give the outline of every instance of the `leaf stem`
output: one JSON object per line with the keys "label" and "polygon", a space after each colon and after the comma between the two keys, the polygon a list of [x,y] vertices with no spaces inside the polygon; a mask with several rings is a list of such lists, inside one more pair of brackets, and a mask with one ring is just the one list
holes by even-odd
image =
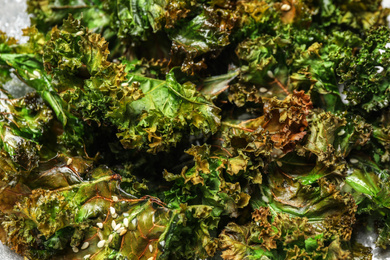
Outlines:
{"label": "leaf stem", "polygon": [[276,78],[275,79],[273,82],[270,83],[275,83],[288,95],[290,95],[290,93],[282,83]]}
{"label": "leaf stem", "polygon": [[222,122],[221,124],[228,127],[237,129],[249,132],[254,132],[254,130],[250,129],[237,125],[231,124],[226,122]]}

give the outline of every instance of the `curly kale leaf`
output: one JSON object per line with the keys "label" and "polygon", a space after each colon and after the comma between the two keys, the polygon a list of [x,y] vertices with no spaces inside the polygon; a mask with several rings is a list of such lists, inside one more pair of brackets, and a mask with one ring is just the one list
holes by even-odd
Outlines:
{"label": "curly kale leaf", "polygon": [[357,35],[350,32],[342,32],[336,31],[332,34],[327,36],[320,30],[313,29],[309,30],[303,30],[292,36],[293,40],[293,46],[288,62],[293,70],[291,76],[291,83],[295,88],[302,89],[310,89],[310,95],[316,107],[322,108],[328,111],[333,111],[344,110],[344,105],[341,99],[335,71],[339,62],[343,57],[351,55],[353,48],[359,46],[361,40]]}
{"label": "curly kale leaf", "polygon": [[[389,173],[387,169],[382,169],[373,161],[369,160],[364,156],[354,156],[350,161],[349,168],[350,166],[350,175],[347,176],[345,180],[349,187],[352,188],[351,194],[353,195],[358,206],[358,214],[377,210],[390,209],[389,191]],[[347,190],[350,188],[344,188]]]}
{"label": "curly kale leaf", "polygon": [[[129,148],[149,148],[149,151],[157,152],[175,144],[182,136],[181,131],[186,130],[191,133],[202,132],[206,134],[210,133],[214,133],[219,129],[220,119],[218,114],[219,109],[197,91],[192,83],[178,84],[172,72],[167,74],[166,81],[157,80],[135,75],[129,75],[130,79],[126,84],[133,85],[138,85],[143,94],[143,97],[129,104],[123,103],[117,105],[119,108],[114,107],[112,112],[108,116],[118,127],[120,131],[119,136],[124,147]],[[148,147],[144,147],[145,143],[149,143]]]}
{"label": "curly kale leaf", "polygon": [[303,257],[315,259],[348,259],[351,255],[349,244],[352,233],[352,227],[356,219],[355,215],[357,207],[352,196],[348,193],[344,194],[338,190],[335,184],[320,179],[315,185],[303,185],[292,177],[286,167],[282,169],[275,165],[269,165],[268,173],[262,183],[259,192],[252,195],[251,204],[256,210],[252,213],[253,221],[244,225],[240,225],[230,222],[220,235],[222,255],[223,259],[241,259],[245,257],[249,259],[256,259],[262,256],[274,259],[291,259]]}
{"label": "curly kale leaf", "polygon": [[[283,36],[279,36],[273,37],[269,35],[265,35],[253,39],[249,39],[240,43],[236,50],[236,54],[243,64],[240,68],[240,77],[242,81],[262,85],[271,84],[275,79],[275,77],[280,78],[282,83],[286,83],[286,73],[285,54],[280,50],[291,43],[288,39],[284,39]],[[272,94],[276,94],[274,90]]]}
{"label": "curly kale leaf", "polygon": [[27,0],[27,12],[32,14],[32,23],[42,32],[46,33],[50,31],[52,27],[57,26],[62,24],[63,20],[67,18],[70,13],[78,19],[83,18],[83,21],[87,27],[97,31],[102,31],[106,30],[110,23],[110,6],[107,1],[93,0],[94,1],[80,0],[76,0],[66,1],[62,0],[58,1],[54,0],[43,1],[37,0]]}
{"label": "curly kale leaf", "polygon": [[337,190],[336,185],[324,179],[319,179],[315,184],[305,185],[290,176],[288,171],[284,172],[281,168],[276,165],[270,169],[267,180],[262,183],[268,183],[268,186],[262,184],[262,196],[253,201],[256,205],[263,206],[268,206],[276,212],[283,212],[295,216],[306,217],[313,222],[322,222],[324,226],[333,225],[332,232],[337,233],[342,239],[347,241],[351,238],[352,230],[352,225],[355,221],[355,214],[357,207],[351,194],[348,193],[344,194]]}
{"label": "curly kale leaf", "polygon": [[390,34],[390,29],[386,27],[380,27],[369,32],[361,48],[357,54],[352,56],[346,56],[339,66],[338,73],[341,78],[341,83],[344,84],[344,92],[348,101],[350,106],[368,112],[378,111],[388,107],[390,103],[390,92],[389,83],[387,78],[389,63],[390,51],[388,45]]}
{"label": "curly kale leaf", "polygon": [[70,16],[68,20],[64,21],[62,29],[53,29],[51,39],[47,42],[43,58],[46,71],[52,76],[53,87],[70,111],[76,115],[80,114],[84,121],[94,121],[100,124],[113,100],[119,99],[125,99],[129,101],[130,95],[126,89],[122,89],[120,84],[125,80],[124,66],[112,63],[107,60],[109,52],[107,42],[99,34],[93,33],[81,25],[80,21],[74,19]]}
{"label": "curly kale leaf", "polygon": [[346,245],[342,243],[338,237],[332,237],[327,235],[327,230],[333,227],[320,228],[314,223],[310,223],[307,218],[296,217],[292,217],[284,213],[271,213],[269,208],[265,207],[261,207],[252,213],[253,220],[249,223],[245,225],[239,225],[233,222],[228,224],[222,232],[220,236],[222,255],[223,259],[239,260],[240,259],[325,259],[349,259],[352,255],[347,249]]}
{"label": "curly kale leaf", "polygon": [[1,136],[0,145],[9,155],[14,163],[29,172],[32,168],[37,166],[38,158],[38,153],[40,146],[38,143],[43,135],[49,129],[49,123],[52,118],[52,112],[46,105],[41,102],[36,94],[29,94],[23,98],[10,100],[8,99],[0,99],[0,116]]}
{"label": "curly kale leaf", "polygon": [[170,205],[178,207],[182,203],[205,205],[211,207],[211,215],[215,217],[222,215],[238,216],[238,210],[248,205],[250,196],[243,191],[241,186],[237,179],[237,174],[243,174],[247,171],[248,161],[242,156],[231,158],[218,157],[208,159],[208,155],[214,157],[210,151],[210,146],[205,145],[201,146],[194,146],[185,152],[195,157],[195,166],[190,169],[184,168],[180,176],[165,172],[165,179],[171,181],[175,181],[174,189],[164,193],[166,197],[165,201]]}
{"label": "curly kale leaf", "polygon": [[156,32],[162,28],[162,25],[165,19],[165,8],[169,1],[165,0],[155,0],[151,1],[139,0],[121,0],[116,3],[115,15],[116,15],[115,19],[118,21],[117,26],[118,33],[119,37],[137,37],[142,40],[146,40],[151,32]]}
{"label": "curly kale leaf", "polygon": [[366,122],[363,118],[357,115],[339,114],[333,114],[330,112],[313,111],[310,116],[310,125],[308,138],[306,143],[304,149],[316,155],[318,159],[318,161],[329,167],[333,166],[344,161],[353,149],[357,149],[365,145],[369,141],[372,130],[372,126]]}
{"label": "curly kale leaf", "polygon": [[366,156],[361,155],[357,155],[350,159],[349,166],[349,174],[345,179],[346,184],[343,188],[343,190],[351,193],[358,206],[357,213],[360,214],[369,214],[378,224],[378,232],[379,236],[376,239],[376,245],[386,249],[390,244],[390,239],[388,233],[390,220],[388,216],[390,208],[390,192],[389,187],[390,181],[388,169],[384,169]]}
{"label": "curly kale leaf", "polygon": [[261,155],[271,159],[282,157],[287,153],[293,150],[297,143],[303,140],[306,133],[305,129],[308,125],[307,116],[312,108],[312,103],[309,96],[302,91],[298,92],[294,90],[294,94],[290,94],[283,100],[279,100],[275,97],[265,100],[264,98],[263,111],[264,115],[250,120],[244,121],[237,125],[227,122],[223,122],[224,130],[222,134],[224,147],[228,148],[234,155],[240,150],[246,153],[251,153],[257,156]]}
{"label": "curly kale leaf", "polygon": [[374,27],[382,26],[387,24],[386,19],[389,13],[389,9],[385,8],[382,8],[380,0],[376,0],[366,1],[363,2],[354,0],[342,1],[332,0],[334,1],[327,1],[321,3],[321,11],[317,14],[320,18],[323,25],[328,27],[337,25],[342,28],[355,29],[361,30],[368,31]]}
{"label": "curly kale leaf", "polygon": [[182,204],[180,207],[175,209],[175,217],[171,223],[168,231],[165,236],[165,250],[159,259],[191,259],[195,257],[200,257],[204,258],[213,257],[218,249],[218,241],[215,235],[219,220],[219,218],[212,216],[211,211],[212,211],[211,207],[204,205],[190,205]]}
{"label": "curly kale leaf", "polygon": [[[37,188],[26,194],[20,196],[12,213],[1,215],[2,225],[6,234],[5,242],[11,246],[16,246],[17,251],[34,259],[47,259],[59,255],[70,258],[79,257],[90,255],[92,260],[114,256],[118,257],[157,258],[164,249],[164,243],[158,243],[164,240],[167,226],[173,221],[171,211],[164,207],[158,199],[152,198],[135,199],[122,192],[120,188],[120,176],[115,174],[105,167],[100,167],[83,173],[84,163],[73,157],[71,164],[60,167],[68,167],[68,171],[72,171],[83,176],[84,180],[79,176],[76,182],[63,183],[63,187],[58,187],[58,183],[49,179],[61,179],[64,175],[65,169],[59,169],[57,165],[50,170],[42,173],[40,177],[40,182],[46,183],[50,190]],[[23,233],[18,232],[16,228],[18,225],[27,226]]]}
{"label": "curly kale leaf", "polygon": [[170,208],[176,209],[180,212],[176,229],[171,232],[169,242],[171,248],[180,248],[169,253],[175,259],[199,257],[209,257],[214,255],[218,247],[217,239],[215,236],[220,219],[225,216],[237,217],[242,214],[243,209],[248,205],[251,196],[245,192],[244,188],[239,181],[240,175],[247,179],[251,178],[249,171],[248,159],[243,156],[231,158],[227,158],[211,151],[209,145],[202,146],[194,146],[188,150],[186,152],[194,157],[195,162],[195,166],[188,170],[186,166],[180,175],[165,172],[164,177],[166,180],[174,183],[173,187],[164,193],[166,202]]}
{"label": "curly kale leaf", "polygon": [[66,105],[57,92],[51,76],[45,72],[43,64],[40,60],[42,57],[38,54],[31,54],[26,50],[21,50],[21,53],[3,54],[0,55],[0,63],[4,63],[10,68],[14,69],[17,77],[28,86],[36,90],[39,95],[53,111],[58,119],[62,124],[62,128],[59,133],[56,133],[60,142],[69,150],[81,151],[79,150],[83,148],[84,143],[83,138],[84,130],[84,126],[78,118],[74,116],[66,109]]}
{"label": "curly kale leaf", "polygon": [[107,60],[108,53],[107,44],[100,36],[87,30],[76,20],[70,18],[64,24],[62,30],[54,29],[51,39],[48,43],[44,57],[46,69],[53,75],[53,80],[56,84],[56,88],[65,102],[76,116],[81,115],[82,120],[94,121],[100,124],[111,124],[118,128],[118,136],[125,148],[142,148],[154,153],[165,150],[174,145],[181,139],[183,130],[188,130],[192,133],[200,131],[206,134],[216,132],[219,125],[218,108],[197,91],[192,83],[178,84],[172,72],[167,75],[165,81],[145,77],[131,73],[126,73],[124,65],[112,63]]}
{"label": "curly kale leaf", "polygon": [[[89,255],[91,259],[113,258],[118,259],[132,258],[137,259],[160,259],[161,254],[165,251],[166,247],[165,238],[169,227],[172,223],[174,216],[171,211],[162,205],[158,199],[150,198],[131,200],[119,197],[117,202],[112,202],[111,207],[104,208],[107,212],[106,218],[101,220],[102,227],[98,227],[91,226],[86,230],[84,238],[78,245],[71,241],[72,249],[68,248],[66,256],[70,258],[76,257],[81,258]],[[111,208],[115,208],[117,216],[112,214]],[[84,250],[81,249],[86,242],[89,246]],[[85,208],[83,213],[87,213],[89,209]],[[77,247],[80,250],[73,250]],[[95,207],[100,207],[97,203]]]}
{"label": "curly kale leaf", "polygon": [[172,40],[172,50],[174,54],[179,61],[173,61],[179,63],[181,55],[185,55],[181,65],[182,71],[192,74],[197,70],[208,67],[207,66],[204,61],[205,59],[204,54],[208,55],[205,57],[216,57],[224,47],[230,44],[230,40],[229,37],[235,24],[235,15],[233,11],[226,9],[220,9],[216,7],[203,7],[201,13],[197,15],[192,19],[188,21],[179,23],[175,28],[167,30],[168,37]]}
{"label": "curly kale leaf", "polygon": [[84,158],[80,156],[69,156],[61,153],[57,153],[54,157],[45,160],[41,160],[37,168],[32,171],[28,177],[23,182],[27,184],[31,189],[36,189],[41,188],[47,190],[53,190],[69,186],[71,185],[80,184],[83,180],[88,178],[88,172],[93,169],[93,160],[88,158]]}

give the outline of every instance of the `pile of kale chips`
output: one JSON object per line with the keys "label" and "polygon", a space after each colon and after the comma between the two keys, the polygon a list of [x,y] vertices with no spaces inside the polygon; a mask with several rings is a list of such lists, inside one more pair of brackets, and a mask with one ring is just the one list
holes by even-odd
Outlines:
{"label": "pile of kale chips", "polygon": [[[124,0],[28,0],[28,10],[32,15],[32,27],[25,29],[24,34],[30,37],[27,44],[17,44],[13,38],[0,33],[0,240],[28,259],[235,259],[371,259],[371,250],[356,242],[357,231],[372,221],[377,235],[376,246],[386,249],[390,244],[390,34],[386,19],[390,11],[382,8],[380,0]],[[25,96],[12,96],[12,84],[18,80],[33,90]]]}

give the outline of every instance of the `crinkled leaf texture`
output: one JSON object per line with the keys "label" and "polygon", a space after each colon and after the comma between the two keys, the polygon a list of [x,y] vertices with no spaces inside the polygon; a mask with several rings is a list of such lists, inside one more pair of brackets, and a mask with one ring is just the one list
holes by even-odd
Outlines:
{"label": "crinkled leaf texture", "polygon": [[297,143],[303,140],[306,133],[305,129],[308,126],[307,117],[312,107],[312,103],[309,96],[302,91],[294,91],[294,93],[289,95],[283,100],[279,100],[275,97],[264,100],[263,109],[264,116],[244,121],[237,125],[232,124],[228,122],[221,123],[226,127],[222,135],[224,139],[224,146],[231,149],[235,152],[241,150],[247,153],[252,153],[257,156],[261,155],[272,158],[282,157],[287,153],[293,150]]}
{"label": "crinkled leaf texture", "polygon": [[265,207],[261,207],[252,213],[253,221],[245,225],[239,225],[233,222],[228,224],[222,232],[220,236],[222,253],[222,258],[231,260],[248,259],[326,259],[350,259],[351,255],[347,250],[343,250],[341,242],[338,238],[327,236],[322,230],[317,228],[315,224],[310,223],[307,218],[291,217],[287,214],[283,213],[275,213],[272,217],[269,208]]}
{"label": "crinkled leaf texture", "polygon": [[80,114],[83,120],[96,122],[100,124],[112,124],[117,127],[120,140],[125,148],[132,148],[145,149],[152,153],[167,150],[181,139],[183,130],[193,133],[200,131],[206,134],[216,132],[220,124],[220,120],[218,115],[219,109],[196,90],[192,83],[178,84],[172,72],[168,74],[165,81],[145,77],[131,73],[126,73],[124,65],[108,62],[108,45],[100,35],[93,33],[81,26],[79,22],[70,17],[64,24],[61,30],[53,29],[51,40],[48,42],[44,56],[46,70],[51,74],[56,85],[56,89],[72,111],[76,116]]}
{"label": "crinkled leaf texture", "polygon": [[304,145],[304,149],[316,155],[318,159],[318,161],[329,167],[344,161],[352,150],[363,146],[368,142],[372,132],[372,128],[371,125],[367,124],[363,118],[357,115],[342,113],[344,114],[334,114],[330,112],[316,111],[310,114],[310,125],[308,138],[306,144]]}
{"label": "crinkled leaf texture", "polygon": [[[179,176],[167,172],[163,175],[167,181],[174,181],[174,185],[169,191],[165,192],[165,200],[171,208],[180,209],[179,220],[177,223],[177,228],[169,234],[170,239],[168,241],[172,248],[180,248],[179,252],[171,252],[171,256],[175,259],[199,257],[210,257],[215,255],[218,245],[215,235],[220,218],[224,216],[238,217],[242,211],[249,203],[250,195],[244,192],[238,180],[238,176],[243,175],[248,175],[247,162],[243,156],[229,159],[212,153],[209,145],[194,146],[186,152],[194,157],[195,166],[190,169],[184,168]],[[192,234],[196,234],[194,238]]]}
{"label": "crinkled leaf texture", "polygon": [[[171,223],[173,214],[157,199],[150,197],[135,199],[120,190],[120,176],[112,172],[107,168],[101,167],[85,172],[86,161],[73,158],[71,165],[62,167],[68,167],[68,171],[76,171],[75,174],[83,174],[84,178],[88,177],[90,181],[83,181],[80,177],[71,184],[63,182],[63,186],[58,188],[58,183],[45,181],[55,178],[60,180],[64,175],[65,170],[55,167],[40,176],[40,182],[46,183],[47,190],[37,188],[20,197],[16,203],[16,208],[8,214],[2,214],[2,227],[6,234],[5,242],[17,250],[34,259],[48,259],[61,252],[59,259],[80,258],[90,255],[90,259],[102,259],[113,257],[119,259],[125,258],[136,259],[157,259],[164,249],[164,243],[158,243],[164,239],[167,226]],[[15,230],[20,225],[25,226],[24,233]],[[13,192],[23,192],[18,188],[14,188]]]}
{"label": "crinkled leaf texture", "polygon": [[344,84],[344,92],[351,106],[359,108],[367,112],[378,111],[390,105],[390,85],[387,78],[389,63],[390,51],[387,46],[390,35],[390,29],[384,26],[371,30],[361,47],[360,51],[355,56],[348,56],[341,62],[337,71],[342,80],[340,83]]}
{"label": "crinkled leaf texture", "polygon": [[165,0],[155,0],[151,1],[143,0],[118,0],[116,4],[115,13],[118,23],[114,24],[118,27],[118,35],[121,37],[137,37],[145,41],[151,32],[156,32],[161,28],[163,23],[165,19],[165,7],[169,1]]}
{"label": "crinkled leaf texture", "polygon": [[63,127],[62,132],[58,137],[64,145],[68,146],[68,150],[80,150],[80,146],[82,148],[84,129],[83,125],[78,118],[74,116],[66,109],[66,105],[57,92],[51,76],[44,71],[44,67],[41,61],[42,58],[40,54],[30,54],[31,49],[26,50],[22,49],[19,53],[4,54],[0,55],[0,62],[15,70],[14,72],[19,79],[30,87],[32,87],[53,111],[57,118],[62,124]]}
{"label": "crinkled leaf texture", "polygon": [[38,152],[40,148],[38,142],[47,129],[52,118],[52,111],[44,104],[40,101],[38,95],[32,93],[22,98],[16,99],[0,99],[0,125],[1,129],[0,134],[1,138],[0,145],[9,155],[14,163],[26,171],[30,171],[37,166],[38,160],[39,159]]}
{"label": "crinkled leaf texture", "polygon": [[[129,148],[148,148],[149,151],[156,152],[164,150],[170,146],[174,145],[181,139],[183,130],[191,133],[202,132],[206,134],[211,133],[215,133],[218,129],[220,124],[219,109],[197,91],[192,83],[178,84],[172,72],[167,75],[166,81],[157,80],[135,75],[129,75],[130,79],[127,83],[130,85],[138,85],[143,94],[142,98],[131,103],[119,103],[108,116],[118,127],[121,132],[118,134],[124,147]],[[149,147],[144,147],[146,142]]]}

